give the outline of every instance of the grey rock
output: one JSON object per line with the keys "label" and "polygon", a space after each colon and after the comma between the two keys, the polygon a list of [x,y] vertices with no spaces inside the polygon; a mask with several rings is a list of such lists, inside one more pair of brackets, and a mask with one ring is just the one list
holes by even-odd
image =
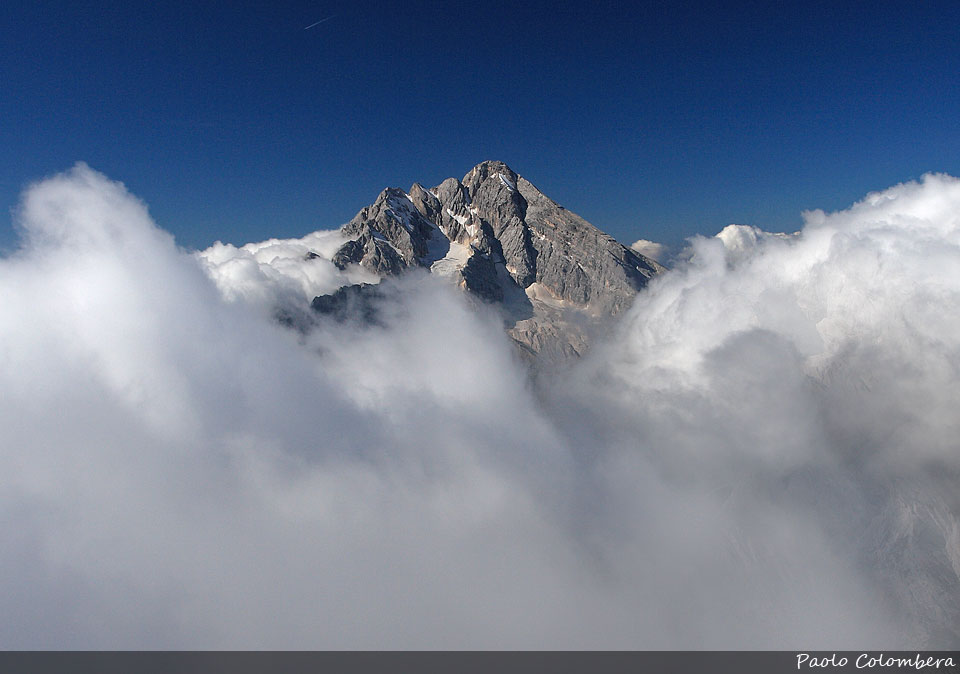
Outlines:
{"label": "grey rock", "polygon": [[414,183],[409,192],[409,196],[412,203],[420,214],[430,222],[438,226],[442,225],[442,207],[438,198],[434,195],[425,189],[418,183]]}
{"label": "grey rock", "polygon": [[356,284],[342,287],[331,294],[318,296],[313,299],[311,308],[319,314],[328,316],[339,322],[343,322],[353,319],[369,324],[377,323],[377,302],[382,299],[383,295],[377,285],[371,284]]}
{"label": "grey rock", "polygon": [[555,316],[546,316],[539,314],[528,319],[522,320],[507,329],[508,335],[518,344],[522,356],[550,361],[560,361],[583,355],[589,347],[589,335],[582,325],[575,322],[569,322]]}
{"label": "grey rock", "polygon": [[387,241],[375,236],[367,241],[364,251],[364,255],[361,264],[367,266],[376,272],[383,275],[394,275],[400,273],[408,264],[406,257]]}
{"label": "grey rock", "polygon": [[600,323],[628,308],[637,291],[664,267],[626,247],[581,218],[545,196],[535,186],[500,161],[485,161],[473,168],[460,180],[449,178],[430,190],[415,182],[408,193],[396,188],[385,189],[373,204],[363,209],[341,230],[349,239],[332,258],[339,268],[358,263],[382,276],[396,275],[412,267],[423,267],[443,276],[452,276],[456,283],[481,300],[501,305],[508,332],[524,350],[538,354],[579,355],[587,348],[591,330],[583,325]]}
{"label": "grey rock", "polygon": [[433,190],[441,209],[440,214],[441,218],[437,223],[444,231],[446,236],[452,241],[459,243],[467,242],[470,238],[467,227],[471,224],[480,224],[469,210],[470,198],[460,181],[455,178],[448,178]]}
{"label": "grey rock", "polygon": [[483,299],[492,302],[502,302],[504,298],[504,288],[497,276],[495,263],[491,257],[480,254],[473,254],[467,261],[461,271],[464,288]]}
{"label": "grey rock", "polygon": [[349,264],[359,264],[372,270],[381,275],[396,275],[403,271],[407,265],[399,251],[377,233],[365,232],[357,239],[347,242],[337,250],[332,259],[333,263],[343,270]]}
{"label": "grey rock", "polygon": [[537,252],[536,281],[546,287],[561,299],[590,306],[600,313],[616,314],[628,306],[639,289],[646,285],[649,279],[665,269],[658,263],[629,249],[582,218],[552,201],[525,179],[518,178],[518,191],[527,202],[526,223],[533,233],[534,246]]}
{"label": "grey rock", "polygon": [[471,203],[484,221],[490,224],[494,237],[499,241],[507,270],[521,287],[528,287],[535,279],[535,264],[536,252],[531,242],[530,231],[524,220],[527,203],[516,189],[517,175],[502,162],[488,161],[478,165],[464,177],[463,184],[470,198]]}
{"label": "grey rock", "polygon": [[[381,242],[391,247],[402,261],[401,268],[417,266],[418,260],[427,254],[427,243],[434,229],[404,192],[396,188],[388,188],[383,191],[372,205],[363,209],[348,223],[342,229],[342,233],[364,243],[365,253],[360,262],[362,265],[367,254],[377,254],[381,256],[392,257],[387,254],[384,246],[369,247],[369,241]],[[368,264],[372,269],[377,265]]]}
{"label": "grey rock", "polygon": [[341,246],[335,253],[332,258],[332,262],[340,269],[345,269],[348,264],[358,264],[362,261],[365,250],[365,241],[359,239],[348,241]]}

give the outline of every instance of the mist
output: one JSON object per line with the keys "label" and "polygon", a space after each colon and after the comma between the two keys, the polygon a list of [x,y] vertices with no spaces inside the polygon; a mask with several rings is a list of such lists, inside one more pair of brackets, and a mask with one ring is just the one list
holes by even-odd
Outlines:
{"label": "mist", "polygon": [[124,187],[82,164],[27,188],[15,216],[21,248],[0,261],[0,516],[5,534],[0,556],[0,646],[7,648],[590,648],[952,648],[960,644],[960,504],[956,495],[960,336],[960,180],[935,174],[870,195],[844,212],[808,212],[798,233],[779,236],[741,225],[692,241],[679,266],[652,281],[609,336],[578,362],[532,381],[493,312],[425,273],[384,283],[374,324],[322,320],[307,332],[277,322],[277,308],[308,313],[312,296],[369,279],[362,270],[341,271],[327,259],[340,242],[336,231],[239,247],[218,243],[201,252],[183,251]]}

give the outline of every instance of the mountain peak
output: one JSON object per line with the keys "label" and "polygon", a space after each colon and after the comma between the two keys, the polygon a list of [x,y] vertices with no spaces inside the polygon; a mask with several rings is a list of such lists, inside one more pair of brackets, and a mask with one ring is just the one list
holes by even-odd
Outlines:
{"label": "mountain peak", "polygon": [[664,268],[652,260],[630,250],[577,215],[559,206],[501,161],[483,161],[468,172],[461,181],[451,177],[429,191],[416,182],[408,193],[396,188],[386,188],[372,205],[361,210],[341,231],[349,239],[335,254],[332,261],[342,268],[356,263],[383,276],[395,275],[410,267],[420,267],[452,280],[477,298],[500,305],[511,336],[532,354],[553,351],[568,355],[581,353],[587,341],[583,327],[619,313],[629,305],[638,290]]}
{"label": "mountain peak", "polygon": [[518,175],[503,162],[499,161],[485,161],[472,168],[464,177],[462,183],[468,190],[471,195],[486,181],[492,181],[498,183],[512,192],[516,192]]}
{"label": "mountain peak", "polygon": [[481,180],[493,175],[494,176],[498,173],[506,175],[515,180],[517,175],[505,162],[494,160],[488,160],[480,163],[473,167],[464,177],[463,182],[468,182],[472,176],[478,176]]}

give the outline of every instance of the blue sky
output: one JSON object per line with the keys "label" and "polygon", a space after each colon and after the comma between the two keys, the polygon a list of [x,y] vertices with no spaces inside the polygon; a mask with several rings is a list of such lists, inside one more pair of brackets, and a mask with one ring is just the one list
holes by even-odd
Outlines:
{"label": "blue sky", "polygon": [[216,239],[237,243],[339,226],[387,186],[432,185],[485,159],[502,159],[552,197],[625,242],[645,237],[675,245],[694,233],[712,234],[733,221],[775,230],[798,228],[803,208],[842,209],[865,194],[934,170],[960,175],[960,2],[893,3],[641,3],[243,2],[216,3],[7,2],[0,17],[0,247],[9,248],[15,239],[9,214],[25,184],[83,161],[126,185],[149,204],[153,217],[185,247],[203,248]]}

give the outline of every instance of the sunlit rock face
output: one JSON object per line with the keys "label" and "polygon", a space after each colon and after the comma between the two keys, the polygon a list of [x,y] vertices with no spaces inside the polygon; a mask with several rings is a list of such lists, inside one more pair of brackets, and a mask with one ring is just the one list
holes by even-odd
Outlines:
{"label": "sunlit rock face", "polygon": [[333,262],[343,270],[353,263],[382,276],[393,276],[411,268],[423,268],[449,278],[476,297],[497,304],[503,315],[507,331],[525,354],[563,357],[582,354],[588,346],[592,332],[601,328],[605,320],[628,307],[637,291],[664,268],[656,262],[624,246],[582,218],[560,206],[500,161],[486,161],[472,168],[461,181],[451,177],[429,191],[416,182],[408,192],[389,187],[340,230],[347,240],[333,256]]}

